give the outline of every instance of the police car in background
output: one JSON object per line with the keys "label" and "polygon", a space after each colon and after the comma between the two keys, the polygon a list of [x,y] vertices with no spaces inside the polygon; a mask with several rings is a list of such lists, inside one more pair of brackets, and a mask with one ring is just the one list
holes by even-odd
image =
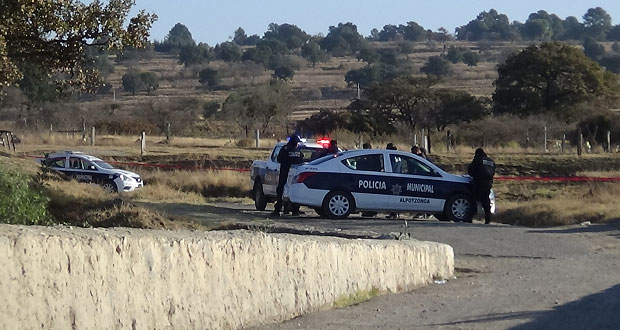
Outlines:
{"label": "police car in background", "polygon": [[[280,164],[277,159],[278,154],[286,142],[280,142],[275,145],[270,154],[270,157],[266,160],[254,160],[250,172],[250,176],[252,187],[252,197],[254,200],[256,209],[260,211],[265,210],[267,203],[276,201],[276,193],[279,177]],[[299,150],[303,153],[305,162],[319,158],[326,152],[330,142],[330,140],[324,138],[312,143],[303,138],[298,146]],[[291,178],[294,172],[292,169],[289,178]]]}
{"label": "police car in background", "polygon": [[[286,187],[286,192],[291,202],[310,207],[333,219],[345,218],[355,211],[374,211],[430,213],[444,221],[470,221],[477,209],[471,189],[471,178],[447,173],[432,163],[411,153],[389,150],[378,150],[366,149],[345,152],[324,157],[298,167],[293,178]],[[492,213],[495,209],[494,195],[491,194]]]}
{"label": "police car in background", "polygon": [[80,152],[72,151],[67,151],[59,153],[47,154],[45,159],[39,159],[41,164],[53,170],[64,174],[80,182],[100,184],[108,193],[125,192],[129,192],[139,188],[143,187],[143,182],[140,176],[135,173],[115,168],[97,157],[87,155]]}

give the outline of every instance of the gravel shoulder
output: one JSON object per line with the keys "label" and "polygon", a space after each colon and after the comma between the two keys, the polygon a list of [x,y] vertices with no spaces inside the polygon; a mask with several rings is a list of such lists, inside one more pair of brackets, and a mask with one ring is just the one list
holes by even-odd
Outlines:
{"label": "gravel shoulder", "polygon": [[304,216],[270,219],[267,212],[255,212],[249,206],[226,204],[200,206],[169,204],[146,205],[164,213],[207,224],[220,223],[245,223],[266,231],[272,231],[276,228],[292,228],[302,232],[340,235],[349,233],[379,237],[391,233],[403,233],[415,239],[433,241],[449,244],[454,248],[457,277],[442,284],[436,284],[406,293],[382,296],[355,306],[309,314],[283,323],[263,326],[257,329],[617,329],[620,321],[620,220],[604,225],[584,225],[545,229],[536,229],[501,225],[465,224],[446,223],[432,220],[386,220],[382,218],[353,218],[342,221],[319,219],[311,212]]}

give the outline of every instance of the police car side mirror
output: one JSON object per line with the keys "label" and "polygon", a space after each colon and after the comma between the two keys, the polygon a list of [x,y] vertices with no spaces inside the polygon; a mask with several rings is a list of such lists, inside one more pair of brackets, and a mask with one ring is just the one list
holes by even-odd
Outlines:
{"label": "police car side mirror", "polygon": [[94,165],[90,165],[89,167],[88,165],[88,170],[91,170],[96,171],[97,170],[95,166]]}

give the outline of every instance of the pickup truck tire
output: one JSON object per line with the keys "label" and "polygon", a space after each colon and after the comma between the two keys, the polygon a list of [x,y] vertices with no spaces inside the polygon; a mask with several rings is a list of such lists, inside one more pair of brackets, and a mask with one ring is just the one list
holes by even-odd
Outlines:
{"label": "pickup truck tire", "polygon": [[341,191],[331,191],[325,198],[323,202],[323,209],[329,219],[345,219],[352,213],[355,208],[355,201],[353,197],[350,193]]}
{"label": "pickup truck tire", "polygon": [[253,190],[253,197],[255,205],[256,210],[260,211],[264,211],[266,207],[267,203],[267,199],[263,191],[262,184],[259,179],[257,180],[254,185]]}

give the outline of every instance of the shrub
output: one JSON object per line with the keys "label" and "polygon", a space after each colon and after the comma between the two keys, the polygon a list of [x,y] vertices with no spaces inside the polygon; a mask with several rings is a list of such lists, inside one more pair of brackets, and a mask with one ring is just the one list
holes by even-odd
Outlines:
{"label": "shrub", "polygon": [[23,174],[10,171],[3,167],[0,167],[0,223],[34,225],[45,225],[50,224],[50,218],[47,209],[49,199],[43,195],[42,185],[33,181],[31,178]]}
{"label": "shrub", "polygon": [[240,148],[250,148],[255,146],[255,140],[251,139],[241,139],[236,142],[236,146]]}

